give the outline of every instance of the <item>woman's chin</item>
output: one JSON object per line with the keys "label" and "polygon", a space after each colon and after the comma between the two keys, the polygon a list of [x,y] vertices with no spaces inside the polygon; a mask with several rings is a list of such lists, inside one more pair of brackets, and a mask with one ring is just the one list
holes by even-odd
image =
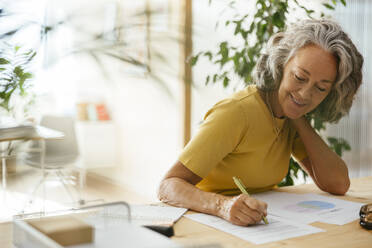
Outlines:
{"label": "woman's chin", "polygon": [[305,115],[308,111],[308,109],[307,107],[303,107],[293,106],[293,104],[283,104],[282,109],[283,112],[282,112],[286,118],[292,119],[296,119],[300,118]]}
{"label": "woman's chin", "polygon": [[287,118],[291,119],[295,120],[293,119],[298,119],[305,115],[305,113],[297,113],[287,112],[289,113],[284,113]]}

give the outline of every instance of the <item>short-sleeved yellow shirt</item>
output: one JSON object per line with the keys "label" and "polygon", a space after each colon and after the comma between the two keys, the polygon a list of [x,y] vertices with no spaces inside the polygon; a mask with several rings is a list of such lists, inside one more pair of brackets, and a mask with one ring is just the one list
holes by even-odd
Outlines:
{"label": "short-sleeved yellow shirt", "polygon": [[[233,175],[240,177],[250,192],[257,192],[270,189],[280,182],[287,173],[291,153],[297,161],[303,160],[307,155],[303,144],[294,129],[286,119],[273,118],[269,110],[260,96],[256,86],[249,86],[243,90],[236,93],[230,97],[219,102],[208,111],[197,133],[187,145],[179,156],[179,161],[194,173],[203,178],[196,186],[205,191],[220,193],[225,195],[238,194],[239,192],[232,179]],[[277,122],[275,126],[282,129],[278,136],[273,121]]]}

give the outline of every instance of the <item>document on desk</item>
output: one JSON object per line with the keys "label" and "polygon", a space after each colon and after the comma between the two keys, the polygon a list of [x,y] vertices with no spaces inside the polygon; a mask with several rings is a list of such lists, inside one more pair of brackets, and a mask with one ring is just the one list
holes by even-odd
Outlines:
{"label": "document on desk", "polygon": [[[182,208],[166,206],[152,205],[130,205],[130,222],[135,225],[139,226],[148,225],[171,225],[179,219],[187,210],[186,208]],[[124,222],[128,222],[128,210],[122,205],[112,205],[101,210],[95,215],[85,219],[89,224],[99,227],[106,226],[114,227],[120,225]]]}
{"label": "document on desk", "polygon": [[325,223],[335,224],[339,225],[343,225],[353,221],[359,219],[359,212],[361,207],[364,203],[353,202],[320,195],[314,194],[306,194],[306,197],[312,201],[315,205],[317,210],[320,209],[322,210],[317,213],[318,217],[318,220]]}
{"label": "document on desk", "polygon": [[359,210],[363,203],[352,202],[315,194],[295,194],[291,193],[270,191],[264,193],[252,195],[252,197],[265,201],[268,205],[268,213],[288,219],[299,221],[306,224],[318,221],[326,223],[342,225],[350,222],[359,218]]}
{"label": "document on desk", "polygon": [[186,208],[173,207],[169,206],[147,205],[131,205],[131,211],[132,223],[139,225],[159,225],[166,224],[170,225],[177,221],[178,219],[182,217],[187,210]]}
{"label": "document on desk", "polygon": [[280,217],[269,215],[267,216],[269,224],[264,224],[263,222],[259,224],[245,227],[234,225],[227,221],[221,218],[215,216],[204,214],[199,213],[195,214],[189,214],[184,216],[195,221],[212,227],[227,233],[231,234],[240,238],[247,241],[257,244],[262,244],[286,239],[301,236],[307,235],[320,232],[324,232],[324,230],[304,224],[298,223],[293,222]]}

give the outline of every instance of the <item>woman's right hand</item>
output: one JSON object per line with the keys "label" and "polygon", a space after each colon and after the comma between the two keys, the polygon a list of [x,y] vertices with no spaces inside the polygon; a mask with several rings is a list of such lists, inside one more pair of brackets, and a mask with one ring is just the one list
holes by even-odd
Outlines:
{"label": "woman's right hand", "polygon": [[261,222],[263,216],[267,216],[267,204],[264,202],[244,194],[239,195],[234,197],[228,197],[224,198],[219,209],[218,215],[233,224],[242,226],[246,226],[254,224]]}
{"label": "woman's right hand", "polygon": [[203,191],[194,186],[203,179],[195,174],[183,165],[181,162],[177,161],[175,165],[169,170],[159,187],[158,196],[161,201],[174,206],[187,208],[199,212],[218,216],[234,224],[238,225],[245,226],[257,223],[261,221],[262,217],[267,215],[267,205],[266,203],[245,195],[239,195],[234,197],[230,197],[215,193]]}

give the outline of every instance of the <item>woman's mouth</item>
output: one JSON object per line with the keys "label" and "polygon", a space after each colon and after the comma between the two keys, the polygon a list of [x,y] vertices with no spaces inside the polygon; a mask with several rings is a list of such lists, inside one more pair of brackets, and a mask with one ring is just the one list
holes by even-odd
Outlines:
{"label": "woman's mouth", "polygon": [[297,99],[292,95],[290,93],[290,96],[292,100],[295,104],[296,105],[299,107],[303,107],[306,106],[306,103],[300,102],[302,101]]}

